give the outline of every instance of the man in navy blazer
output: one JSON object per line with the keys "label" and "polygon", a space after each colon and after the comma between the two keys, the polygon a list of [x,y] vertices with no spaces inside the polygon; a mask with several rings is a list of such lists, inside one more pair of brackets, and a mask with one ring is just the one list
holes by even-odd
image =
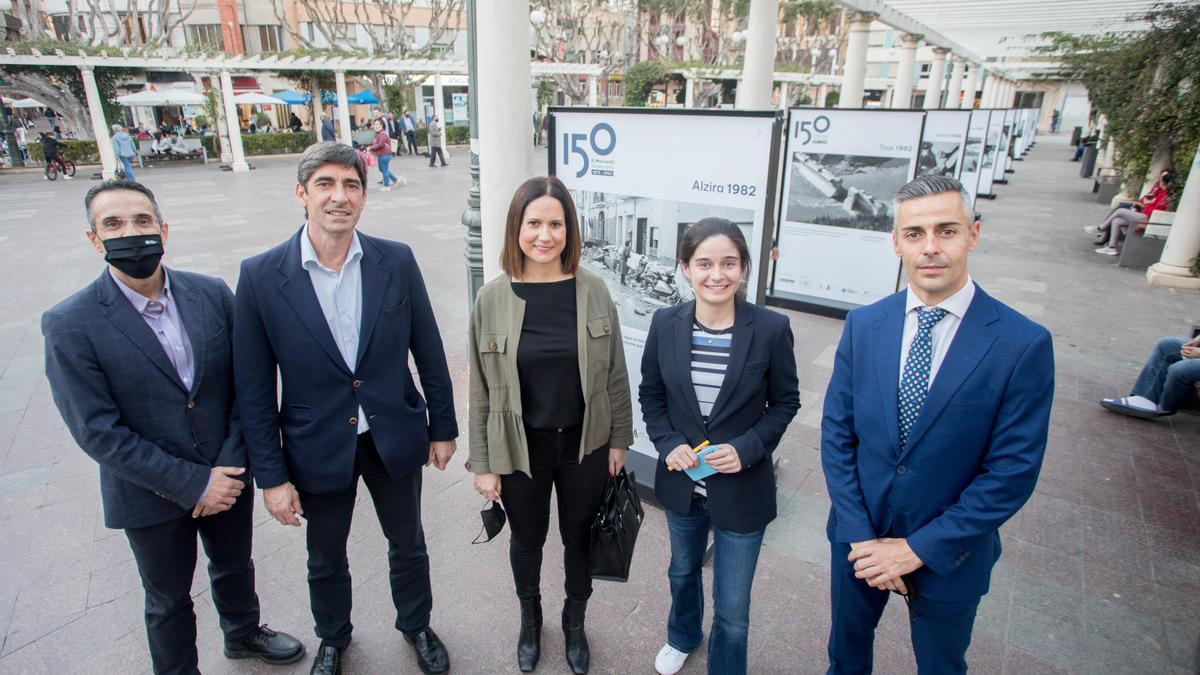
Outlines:
{"label": "man in navy blazer", "polygon": [[973,216],[970,199],[956,179],[926,175],[904,186],[897,194],[893,242],[908,277],[908,289],[848,314],[826,397],[822,425],[822,462],[832,505],[826,530],[832,545],[831,591],[833,620],[829,642],[830,673],[870,673],[874,632],[891,590],[906,596],[919,673],[965,673],[965,657],[979,600],[988,590],[991,570],[1000,554],[999,527],[1019,510],[1034,490],[1045,449],[1054,381],[1051,334],[987,294],[970,280],[966,259],[979,240],[980,223]]}
{"label": "man in navy blazer", "polygon": [[[451,384],[440,335],[420,271],[409,246],[361,234],[355,229],[366,200],[366,169],[359,155],[349,146],[325,141],[309,147],[300,160],[295,194],[308,215],[305,225],[285,242],[242,263],[237,292],[234,336],[236,385],[245,438],[256,481],[269,511],[280,523],[299,526],[299,515],[308,520],[307,537],[310,602],[321,644],[312,672],[336,674],[351,634],[351,583],[346,546],[360,476],[369,490],[389,546],[390,581],[398,629],[416,650],[419,667],[426,673],[443,673],[449,666],[449,654],[429,625],[432,603],[428,558],[420,517],[422,465],[444,469],[454,452],[457,429]],[[412,353],[425,397],[417,389],[408,365]]]}
{"label": "man in navy blazer", "polygon": [[159,263],[168,234],[152,192],[137,182],[105,181],[90,189],[85,199],[89,228],[85,235],[110,264],[94,282],[46,312],[42,317],[47,375],[55,402],[77,444],[99,464],[105,525],[126,531],[146,593],[145,623],[155,673],[197,673],[196,620],[190,595],[197,557],[196,539],[198,534],[208,555],[212,594],[225,638],[225,655],[232,658],[256,657],[274,665],[295,662],[305,653],[301,642],[260,625],[251,554],[253,500],[243,481],[249,480],[241,427],[235,406],[230,340],[234,297],[221,279],[166,268]]}

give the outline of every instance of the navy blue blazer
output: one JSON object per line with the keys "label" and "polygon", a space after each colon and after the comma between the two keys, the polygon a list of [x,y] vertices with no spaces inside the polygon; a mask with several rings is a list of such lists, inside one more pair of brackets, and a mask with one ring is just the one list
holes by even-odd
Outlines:
{"label": "navy blue blazer", "polygon": [[822,461],[832,506],[826,531],[832,543],[851,543],[883,536],[904,538],[925,565],[913,574],[920,594],[934,600],[961,601],[981,597],[988,589],[991,569],[1001,552],[998,528],[1019,510],[1034,490],[1045,450],[1055,380],[1051,336],[1046,330],[977,288],[902,452],[899,448],[898,395],[906,290],[848,314],[824,404],[822,427]]}
{"label": "navy blue blazer", "polygon": [[[419,267],[408,245],[359,234],[363,254],[360,260],[362,306],[357,365],[353,372],[347,367],[325,319],[307,270],[302,267],[300,245],[303,228],[285,242],[242,263],[237,290],[234,338],[236,383],[247,448],[260,489],[291,482],[302,492],[320,494],[343,490],[353,481],[359,406],[366,413],[374,443],[390,475],[398,479],[428,462],[430,440],[453,440],[458,434],[450,378],[440,335]],[[414,358],[424,394],[418,391],[409,368],[409,352]],[[277,371],[282,382],[282,398],[277,397]]]}
{"label": "navy blue blazer", "polygon": [[[724,443],[734,446],[744,467],[736,474],[716,474],[706,479],[710,518],[715,528],[742,533],[759,531],[777,516],[774,471],[770,457],[800,405],[792,332],[786,316],[738,299],[736,303],[730,362],[706,426],[702,419],[691,376],[691,347],[695,301],[657,310],[652,319],[643,354],[639,399],[647,431],[661,459],[682,443],[694,447],[707,439],[713,445]],[[655,495],[663,506],[679,514],[688,514],[695,483],[684,472],[668,471],[664,460],[656,464]]]}
{"label": "navy blue blazer", "polygon": [[46,370],[54,401],[77,444],[100,465],[101,493],[107,528],[139,528],[190,515],[205,489],[213,466],[248,466],[235,404],[230,340],[233,317],[233,295],[221,279],[169,269],[171,290],[194,353],[194,376],[190,392],[183,384],[155,335],[105,270],[94,282],[42,314]]}

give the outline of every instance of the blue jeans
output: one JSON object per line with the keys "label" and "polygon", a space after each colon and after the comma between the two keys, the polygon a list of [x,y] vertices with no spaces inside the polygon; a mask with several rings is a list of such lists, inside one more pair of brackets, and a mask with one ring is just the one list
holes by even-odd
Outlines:
{"label": "blue jeans", "polygon": [[122,164],[126,179],[131,181],[136,180],[133,170],[131,161],[131,157],[122,156],[118,158]]}
{"label": "blue jeans", "polygon": [[390,184],[398,181],[398,179],[390,172],[389,165],[393,156],[391,155],[377,157],[379,168],[383,176],[383,183],[385,187],[389,186]]}
{"label": "blue jeans", "polygon": [[703,640],[704,597],[701,573],[710,527],[714,535],[713,584],[714,619],[709,638],[707,661],[709,674],[736,675],[746,672],[751,588],[765,529],[743,534],[711,528],[707,498],[694,494],[688,515],[681,515],[665,510],[670,535],[671,557],[668,573],[672,602],[668,623],[667,643],[679,651],[692,652]]}
{"label": "blue jeans", "polygon": [[1194,384],[1200,380],[1200,359],[1183,359],[1179,349],[1189,340],[1167,337],[1159,341],[1142,370],[1133,388],[1132,395],[1139,395],[1157,403],[1160,408],[1169,411],[1177,411],[1180,405],[1193,397],[1195,393]]}

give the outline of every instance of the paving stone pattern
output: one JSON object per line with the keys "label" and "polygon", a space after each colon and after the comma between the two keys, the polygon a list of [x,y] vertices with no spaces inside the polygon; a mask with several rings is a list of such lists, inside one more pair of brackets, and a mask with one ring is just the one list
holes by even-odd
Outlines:
{"label": "paving stone pattern", "polygon": [[[1095,255],[1081,228],[1105,215],[1076,171],[1063,137],[1043,137],[992,201],[982,201],[983,240],[971,259],[972,275],[992,294],[1047,326],[1054,333],[1057,376],[1050,441],[1039,487],[1028,505],[1003,529],[1004,553],[979,613],[968,661],[983,673],[1197,673],[1200,624],[1200,417],[1186,415],[1150,422],[1113,416],[1096,405],[1100,397],[1126,393],[1150,348],[1161,335],[1182,335],[1200,315],[1200,294],[1146,287],[1142,273],[1117,267],[1113,258]],[[139,578],[125,536],[102,525],[96,467],[64,430],[44,378],[39,316],[45,309],[92,280],[104,267],[85,239],[82,199],[90,180],[46,182],[37,174],[0,176],[0,443],[0,673],[148,673]],[[755,673],[820,673],[826,666],[829,548],[823,532],[828,503],[819,462],[819,419],[841,321],[791,312],[804,406],[779,448],[779,519],[769,526],[753,592],[750,669]],[[424,519],[433,566],[434,625],[451,650],[454,673],[514,672],[518,613],[507,560],[507,534],[490,545],[469,546],[478,529],[481,499],[471,490],[463,446],[449,470],[425,472]],[[234,286],[240,260],[288,237],[303,220],[293,193],[295,157],[255,159],[256,171],[235,175],[197,166],[139,170],[139,175],[158,195],[170,227],[167,261],[171,266],[221,276]],[[468,320],[461,217],[469,181],[464,153],[456,150],[449,168],[429,169],[422,158],[398,157],[392,168],[410,179],[407,187],[379,193],[373,177],[362,230],[412,244],[424,272],[444,338],[464,430],[467,383],[464,328]],[[668,542],[663,514],[650,508],[629,584],[597,583],[587,620],[595,673],[651,672],[654,655],[666,637]],[[393,630],[386,569],[386,544],[363,490],[349,546],[354,585],[355,642],[347,654],[347,673],[417,672],[410,649]],[[260,506],[256,507],[255,559],[264,620],[317,648],[308,608],[303,532],[278,526]],[[225,660],[203,560],[193,586],[204,672],[305,673],[309,659],[284,669]],[[546,624],[541,672],[566,672],[556,610],[562,596],[561,548],[552,528],[544,568]],[[903,603],[892,602],[879,628],[875,657],[879,673],[915,672]],[[703,651],[690,658],[683,673],[705,672]]]}

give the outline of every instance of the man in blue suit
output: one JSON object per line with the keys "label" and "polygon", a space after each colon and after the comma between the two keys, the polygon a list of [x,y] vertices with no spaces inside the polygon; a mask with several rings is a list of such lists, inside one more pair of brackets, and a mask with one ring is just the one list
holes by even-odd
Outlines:
{"label": "man in blue suit", "polygon": [[826,530],[831,542],[832,627],[829,642],[830,673],[871,673],[874,631],[892,590],[908,600],[914,652],[920,673],[965,673],[965,657],[979,600],[988,590],[991,569],[1000,555],[999,527],[1020,509],[1035,487],[1045,447],[1055,379],[1050,333],[986,294],[968,275],[967,258],[979,240],[980,225],[960,184],[950,177],[922,176],[903,187],[897,194],[893,242],[908,277],[908,289],[848,314],[826,397],[822,425],[822,462],[832,505]]}
{"label": "man in blue suit", "polygon": [[244,487],[249,477],[234,393],[230,339],[234,300],[223,280],[166,268],[159,263],[169,231],[150,190],[135,181],[115,180],[94,185],[85,196],[90,242],[109,264],[97,280],[42,315],[46,370],[55,403],[77,444],[99,464],[105,526],[126,531],[146,594],[145,618],[153,667],[156,673],[198,673],[195,617],[190,593],[197,557],[197,534],[208,556],[212,595],[225,639],[225,656],[232,658],[255,657],[272,664],[289,664],[303,657],[304,645],[292,637],[260,625],[251,553],[253,497]]}
{"label": "man in blue suit", "polygon": [[[366,200],[366,169],[358,153],[347,145],[325,142],[312,145],[300,159],[295,193],[307,216],[306,224],[281,245],[243,261],[238,287],[234,336],[236,382],[248,453],[268,510],[280,523],[300,526],[299,515],[307,520],[308,577],[311,607],[321,645],[311,672],[326,675],[340,672],[341,654],[351,639],[351,579],[345,550],[360,477],[366,483],[389,546],[390,580],[397,628],[416,651],[419,668],[426,673],[442,673],[450,667],[447,651],[429,624],[432,604],[428,557],[420,518],[422,465],[444,469],[454,451],[458,433],[449,373],[438,328],[418,265],[409,246],[359,233],[355,230]],[[418,391],[409,368],[410,352],[415,362],[425,397]]]}

